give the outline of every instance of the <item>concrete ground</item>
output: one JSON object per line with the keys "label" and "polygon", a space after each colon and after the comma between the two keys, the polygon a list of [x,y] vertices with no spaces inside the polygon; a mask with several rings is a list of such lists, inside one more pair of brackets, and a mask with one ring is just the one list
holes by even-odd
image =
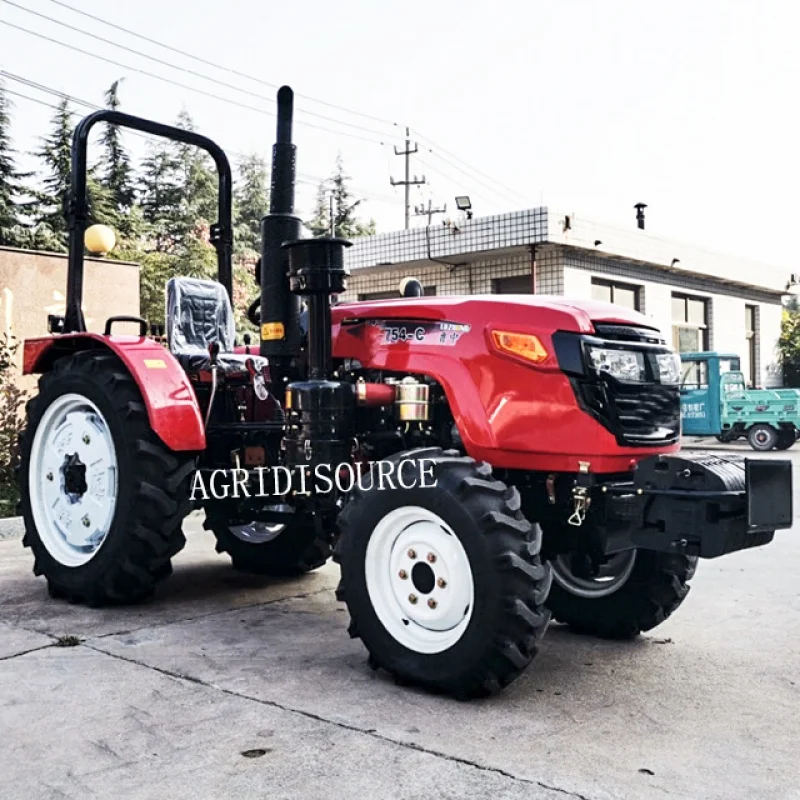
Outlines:
{"label": "concrete ground", "polygon": [[[0,792],[2,800],[49,798],[364,798],[592,798],[800,798],[797,742],[800,738],[800,548],[796,531],[781,532],[770,546],[701,563],[686,603],[668,622],[633,643],[608,643],[574,635],[557,625],[550,627],[539,656],[524,675],[501,696],[465,704],[397,686],[384,674],[369,670],[362,645],[346,636],[347,615],[333,597],[338,572],[330,565],[298,581],[272,582],[234,573],[195,519],[188,521],[188,546],[175,561],[175,572],[152,603],[132,609],[92,610],[49,599],[43,580],[32,576],[30,555],[14,537],[0,541]],[[800,465],[800,447],[790,455]]]}

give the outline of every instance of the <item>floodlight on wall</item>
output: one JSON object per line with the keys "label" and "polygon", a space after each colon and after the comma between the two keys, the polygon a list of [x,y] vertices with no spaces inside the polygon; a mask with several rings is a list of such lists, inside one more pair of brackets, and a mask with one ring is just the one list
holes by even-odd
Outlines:
{"label": "floodlight on wall", "polygon": [[670,266],[673,267],[674,267],[679,264],[680,264],[680,260],[677,258],[673,258]]}
{"label": "floodlight on wall", "polygon": [[471,201],[469,196],[456,196],[455,198],[457,209],[466,213],[467,219],[472,219],[473,214],[472,210]]}

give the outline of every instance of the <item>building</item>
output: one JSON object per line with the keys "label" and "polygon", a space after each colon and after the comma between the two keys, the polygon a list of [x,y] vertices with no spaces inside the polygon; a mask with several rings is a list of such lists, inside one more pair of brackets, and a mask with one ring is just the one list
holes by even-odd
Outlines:
{"label": "building", "polygon": [[545,207],[364,237],[345,252],[351,275],[342,301],[398,297],[399,280],[410,274],[422,281],[426,294],[532,293],[562,295],[603,300],[638,310],[650,319],[677,351],[716,349],[740,354],[746,379],[753,386],[779,386],[783,382],[775,348],[780,332],[782,300],[790,275],[768,265],[710,252],[681,243],[662,239],[632,225],[630,230],[600,224]]}
{"label": "building", "polygon": [[[66,306],[67,258],[65,254],[0,247],[0,332],[12,336],[19,344],[26,338],[47,335],[48,314],[64,315]],[[83,308],[87,329],[94,332],[103,332],[106,319],[113,315],[138,316],[140,308],[139,297],[140,273],[138,265],[109,258],[94,258],[86,256],[85,260]],[[35,385],[35,378],[29,377],[20,381],[21,388],[32,389]],[[137,332],[136,325],[119,324],[119,332]],[[21,370],[23,348],[19,347],[16,356],[16,365]]]}

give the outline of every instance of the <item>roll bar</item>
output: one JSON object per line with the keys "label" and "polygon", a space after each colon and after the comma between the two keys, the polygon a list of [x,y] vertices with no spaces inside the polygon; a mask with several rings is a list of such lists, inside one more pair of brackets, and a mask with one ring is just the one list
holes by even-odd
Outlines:
{"label": "roll bar", "polygon": [[86,330],[82,309],[84,262],[84,237],[88,214],[87,181],[87,150],[89,133],[96,123],[104,122],[199,147],[209,153],[216,166],[218,174],[218,221],[211,226],[211,242],[217,251],[218,279],[232,299],[232,255],[233,239],[232,216],[232,174],[230,164],[223,150],[213,141],[199,134],[184,129],[166,125],[113,110],[101,110],[86,117],[79,122],[73,134],[71,154],[71,181],[68,207],[66,213],[69,241],[67,296],[64,332],[81,332]]}

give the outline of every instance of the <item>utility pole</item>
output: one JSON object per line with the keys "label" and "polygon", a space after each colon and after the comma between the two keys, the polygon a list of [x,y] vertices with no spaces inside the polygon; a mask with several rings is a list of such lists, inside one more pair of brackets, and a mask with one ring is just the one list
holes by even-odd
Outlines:
{"label": "utility pole", "polygon": [[426,179],[424,175],[419,180],[415,174],[413,180],[410,177],[410,156],[418,151],[418,146],[416,142],[411,150],[410,133],[409,128],[406,126],[405,150],[400,150],[395,146],[394,150],[396,155],[402,155],[405,159],[405,179],[401,181],[396,181],[390,177],[390,184],[393,186],[405,186],[405,229],[409,229],[410,215],[410,187],[413,185],[422,185],[426,183]]}
{"label": "utility pole", "polygon": [[415,216],[428,216],[428,227],[430,227],[433,215],[438,214],[446,213],[446,204],[440,208],[435,208],[432,206],[432,202],[429,198],[427,209],[425,206],[415,206],[414,213]]}

